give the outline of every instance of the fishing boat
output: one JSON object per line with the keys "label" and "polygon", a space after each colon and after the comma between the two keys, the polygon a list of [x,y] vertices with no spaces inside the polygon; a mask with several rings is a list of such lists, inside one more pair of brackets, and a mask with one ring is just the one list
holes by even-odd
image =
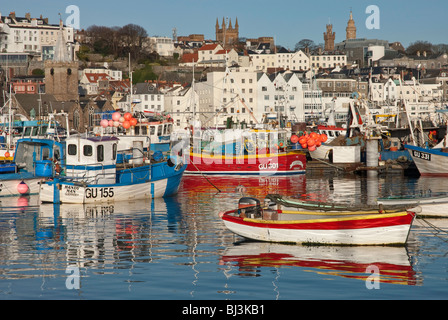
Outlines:
{"label": "fishing boat", "polygon": [[41,184],[40,189],[40,199],[42,203],[48,202],[53,203],[87,203],[121,201],[126,201],[149,198],[154,198],[170,196],[176,193],[186,166],[180,162],[176,163],[170,158],[163,158],[155,159],[142,157],[127,159],[121,163],[117,163],[117,147],[119,138],[111,136],[84,136],[76,135],[65,140],[65,163],[62,167],[62,172],[51,180]]}
{"label": "fishing boat", "polygon": [[406,144],[405,147],[409,152],[421,176],[448,176],[448,148],[439,146],[432,148],[421,147],[413,145]]}
{"label": "fishing boat", "polygon": [[39,194],[39,184],[46,179],[52,178],[55,175],[56,171],[60,169],[59,165],[64,163],[64,159],[62,159],[63,149],[63,143],[50,139],[45,139],[25,138],[17,141],[13,161],[0,166],[0,196],[15,196],[35,194]]}
{"label": "fishing boat", "polygon": [[404,211],[388,213],[355,211],[345,212],[331,212],[293,211],[285,212],[281,210],[271,210],[262,208],[258,199],[244,197],[239,200],[238,209],[225,212],[219,214],[227,228],[234,233],[249,239],[268,242],[279,242],[305,244],[336,245],[404,245],[407,241],[410,230],[415,214],[411,211]]}
{"label": "fishing boat", "polygon": [[306,153],[302,150],[293,150],[287,147],[290,133],[286,130],[278,129],[242,129],[240,130],[226,131],[220,132],[216,130],[208,139],[194,137],[192,151],[189,156],[189,162],[186,173],[193,174],[254,175],[274,175],[297,174],[304,174],[306,170]]}
{"label": "fishing boat", "polygon": [[414,195],[398,196],[394,196],[379,198],[377,200],[378,204],[386,206],[401,206],[411,208],[410,210],[414,210],[417,214],[417,217],[425,217],[448,218],[448,193],[427,193],[425,194]]}

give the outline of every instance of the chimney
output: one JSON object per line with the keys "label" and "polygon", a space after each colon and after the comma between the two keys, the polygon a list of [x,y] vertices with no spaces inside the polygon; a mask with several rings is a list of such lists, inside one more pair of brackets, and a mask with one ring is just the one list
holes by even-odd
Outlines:
{"label": "chimney", "polygon": [[26,13],[25,16],[25,17],[27,20],[31,20],[31,16],[30,13]]}
{"label": "chimney", "polygon": [[15,19],[16,17],[15,12],[10,12],[10,13],[9,17],[12,19]]}

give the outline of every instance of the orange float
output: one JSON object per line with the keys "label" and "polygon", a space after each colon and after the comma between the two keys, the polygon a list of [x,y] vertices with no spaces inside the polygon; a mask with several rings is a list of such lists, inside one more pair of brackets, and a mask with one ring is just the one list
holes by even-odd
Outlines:
{"label": "orange float", "polygon": [[327,141],[328,138],[326,134],[324,133],[322,133],[320,139],[322,143],[323,141],[323,143]]}
{"label": "orange float", "polygon": [[297,143],[299,141],[299,137],[296,135],[292,135],[290,139],[293,144]]}
{"label": "orange float", "polygon": [[135,126],[137,123],[137,119],[132,117],[129,121],[131,126]]}
{"label": "orange float", "polygon": [[131,126],[129,121],[127,120],[125,120],[122,124],[123,128],[127,129],[131,128],[129,127]]}
{"label": "orange float", "polygon": [[315,146],[316,142],[313,138],[311,138],[307,141],[308,147],[312,147]]}

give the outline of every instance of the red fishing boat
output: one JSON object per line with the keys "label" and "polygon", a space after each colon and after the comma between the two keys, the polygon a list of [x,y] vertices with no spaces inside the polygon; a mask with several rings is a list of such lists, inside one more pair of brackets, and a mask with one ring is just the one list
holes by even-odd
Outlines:
{"label": "red fishing boat", "polygon": [[195,174],[216,174],[257,175],[274,175],[297,174],[304,174],[306,170],[306,153],[302,150],[295,150],[288,148],[290,136],[289,132],[285,130],[245,129],[247,130],[217,132],[204,139],[194,141],[192,151],[189,157],[189,162],[186,173]]}
{"label": "red fishing boat", "polygon": [[385,213],[381,211],[374,212],[370,211],[324,212],[300,211],[293,211],[271,210],[262,208],[258,199],[245,197],[240,199],[238,209],[219,214],[227,228],[231,231],[246,238],[259,241],[307,244],[342,245],[402,245],[406,243],[415,214],[411,211],[393,211]]}

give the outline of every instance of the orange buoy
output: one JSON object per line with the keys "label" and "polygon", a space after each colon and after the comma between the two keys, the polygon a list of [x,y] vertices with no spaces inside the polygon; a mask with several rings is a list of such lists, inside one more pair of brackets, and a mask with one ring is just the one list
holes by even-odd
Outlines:
{"label": "orange buoy", "polygon": [[328,138],[326,134],[324,133],[322,135],[321,133],[320,139],[322,143],[323,141],[323,143],[327,141]]}
{"label": "orange buoy", "polygon": [[122,123],[123,128],[126,129],[130,128],[130,122],[126,120]]}
{"label": "orange buoy", "polygon": [[290,139],[293,144],[297,143],[299,141],[299,137],[296,135],[292,135]]}
{"label": "orange buoy", "polygon": [[315,142],[316,143],[314,139],[310,138],[307,142],[308,146],[310,147],[315,146]]}

